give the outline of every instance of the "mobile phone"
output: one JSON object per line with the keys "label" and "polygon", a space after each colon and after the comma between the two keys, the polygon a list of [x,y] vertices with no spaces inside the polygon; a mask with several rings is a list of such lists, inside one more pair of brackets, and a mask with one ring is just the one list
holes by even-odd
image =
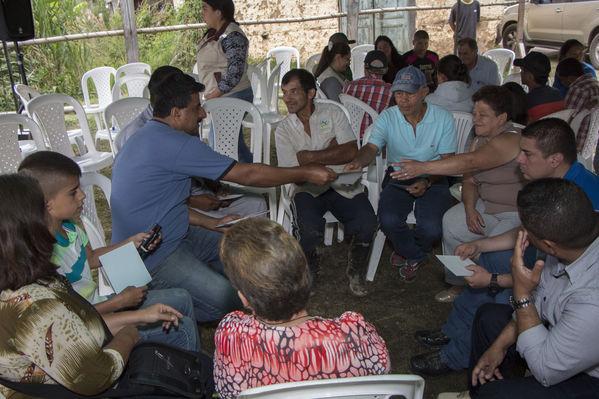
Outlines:
{"label": "mobile phone", "polygon": [[148,247],[158,238],[159,233],[161,230],[161,226],[157,224],[154,224],[149,232],[150,236],[142,241],[142,242],[138,248],[138,254],[139,252],[141,258],[144,259],[150,252],[150,251]]}

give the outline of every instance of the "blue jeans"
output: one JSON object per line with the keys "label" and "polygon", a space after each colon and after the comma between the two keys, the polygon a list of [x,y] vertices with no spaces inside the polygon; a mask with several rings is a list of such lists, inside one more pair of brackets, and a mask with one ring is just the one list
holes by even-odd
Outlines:
{"label": "blue jeans", "polygon": [[219,320],[227,313],[242,307],[236,291],[231,285],[229,281],[223,274],[223,268],[219,258],[219,251],[222,234],[214,231],[197,226],[190,226],[186,235],[182,240],[177,249],[164,259],[151,271],[152,279],[150,285],[151,289],[176,287],[186,289],[192,297],[196,320],[202,322]]}
{"label": "blue jeans", "polygon": [[[245,163],[253,163],[253,155],[250,150],[247,146],[244,139],[243,134],[243,126],[240,130],[240,133],[238,143],[238,161]],[[251,87],[246,89],[227,95],[227,97],[232,98],[236,98],[241,99],[253,103],[253,92]],[[214,132],[212,126],[211,126],[209,134],[209,143],[211,148],[214,148]],[[270,154],[265,154],[265,156],[270,156]],[[260,151],[263,149],[257,149]]]}
{"label": "blue jeans", "polygon": [[[477,309],[482,305],[487,303],[508,304],[512,289],[504,289],[494,297],[489,294],[487,288],[475,289],[467,286],[461,295],[454,301],[452,310],[441,330],[452,340],[441,349],[441,357],[445,364],[456,371],[468,367],[471,345],[471,335],[472,325]],[[480,254],[479,265],[491,273],[506,274],[511,272],[510,259],[514,250],[499,251]],[[533,267],[536,256],[536,249],[530,245],[525,252],[524,257],[525,264],[529,267]]]}
{"label": "blue jeans", "polygon": [[149,290],[146,298],[139,308],[142,309],[157,303],[168,305],[178,310],[184,316],[179,322],[178,327],[171,326],[168,331],[163,330],[161,322],[155,323],[137,328],[143,341],[148,341],[159,342],[173,345],[185,350],[197,351],[201,351],[200,338],[198,332],[194,311],[192,299],[186,290],[178,288]]}
{"label": "blue jeans", "polygon": [[377,222],[374,211],[366,195],[361,193],[350,199],[339,194],[334,189],[330,189],[316,197],[306,192],[297,193],[293,200],[295,233],[306,255],[315,250],[323,241],[325,222],[323,216],[328,210],[342,223],[347,234],[353,236],[357,243],[370,243],[376,230]]}
{"label": "blue jeans", "polygon": [[[434,183],[421,197],[415,197],[397,185],[407,185],[412,184],[413,180],[400,181],[396,179],[391,179],[382,191],[380,200],[378,213],[381,229],[392,243],[395,252],[412,262],[420,262],[427,258],[434,242],[442,236],[442,216],[451,204],[451,198],[446,179],[444,178]],[[417,223],[414,229],[410,229],[406,222],[407,217],[414,207]]]}

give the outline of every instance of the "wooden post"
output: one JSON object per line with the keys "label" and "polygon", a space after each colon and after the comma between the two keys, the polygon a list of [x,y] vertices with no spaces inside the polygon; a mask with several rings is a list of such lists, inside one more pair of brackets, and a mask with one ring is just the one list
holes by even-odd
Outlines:
{"label": "wooden post", "polygon": [[518,16],[516,38],[515,49],[513,49],[516,53],[518,58],[524,57],[526,54],[525,46],[523,40],[523,31],[525,11],[525,0],[519,0],[518,11]]}
{"label": "wooden post", "polygon": [[347,0],[347,8],[348,12],[347,21],[347,37],[351,40],[356,40],[357,44],[359,44],[358,33],[358,20],[359,4],[359,0]]}
{"label": "wooden post", "polygon": [[139,51],[136,26],[134,4],[134,0],[120,0],[120,4],[125,40],[127,59],[127,63],[138,62],[139,60]]}

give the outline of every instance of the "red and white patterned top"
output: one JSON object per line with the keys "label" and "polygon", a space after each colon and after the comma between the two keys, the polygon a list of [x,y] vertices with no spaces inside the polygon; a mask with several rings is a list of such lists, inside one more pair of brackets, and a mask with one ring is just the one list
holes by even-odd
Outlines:
{"label": "red and white patterned top", "polygon": [[221,398],[234,398],[245,389],[279,383],[309,380],[350,377],[390,373],[390,358],[384,341],[370,323],[366,322],[360,313],[346,312],[336,319],[327,319],[315,317],[292,327],[280,327],[267,325],[240,311],[227,314],[220,323],[215,334],[214,378],[217,391]]}

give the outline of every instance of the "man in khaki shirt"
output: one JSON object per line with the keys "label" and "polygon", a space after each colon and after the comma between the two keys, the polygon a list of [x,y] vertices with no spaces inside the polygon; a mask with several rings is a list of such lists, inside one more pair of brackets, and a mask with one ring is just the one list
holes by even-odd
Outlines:
{"label": "man in khaki shirt", "polygon": [[[282,79],[283,99],[290,113],[278,126],[275,135],[278,162],[280,166],[287,167],[314,164],[330,166],[334,171],[341,172],[345,164],[353,159],[358,150],[356,138],[344,113],[339,107],[329,104],[314,104],[313,100],[316,92],[316,83],[313,75],[304,70],[295,69],[288,72]],[[318,275],[320,257],[318,249],[323,240],[325,222],[322,216],[329,210],[344,226],[345,232],[353,237],[348,259],[347,273],[351,292],[357,296],[366,296],[365,278],[369,249],[377,224],[375,213],[358,179],[352,186],[333,183],[320,187],[309,184],[293,185],[290,190],[294,215],[294,233],[305,252],[314,280]]]}

